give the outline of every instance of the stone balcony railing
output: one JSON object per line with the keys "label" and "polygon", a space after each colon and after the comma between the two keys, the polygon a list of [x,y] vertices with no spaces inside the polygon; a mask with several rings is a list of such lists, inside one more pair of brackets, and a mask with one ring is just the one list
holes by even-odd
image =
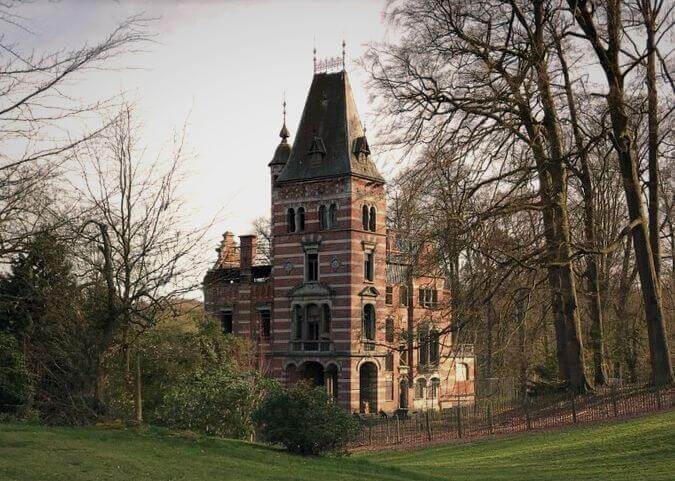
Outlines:
{"label": "stone balcony railing", "polygon": [[291,341],[290,346],[290,350],[294,352],[331,352],[334,350],[332,341],[326,340],[297,340],[295,341]]}

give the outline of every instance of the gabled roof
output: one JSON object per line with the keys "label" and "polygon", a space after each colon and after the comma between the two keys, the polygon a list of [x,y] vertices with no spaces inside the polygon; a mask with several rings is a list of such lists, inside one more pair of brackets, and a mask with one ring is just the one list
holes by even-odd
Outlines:
{"label": "gabled roof", "polygon": [[293,181],[351,174],[371,179],[378,182],[385,182],[371,158],[367,140],[357,111],[351,88],[346,72],[342,71],[334,73],[316,73],[312,82],[289,158],[279,177],[278,182]]}

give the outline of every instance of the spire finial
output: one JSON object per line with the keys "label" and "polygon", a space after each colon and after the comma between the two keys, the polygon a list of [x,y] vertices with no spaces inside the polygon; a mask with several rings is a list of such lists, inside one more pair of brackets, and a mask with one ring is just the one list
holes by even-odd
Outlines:
{"label": "spire finial", "polygon": [[282,140],[282,143],[285,143],[290,134],[286,126],[286,95],[284,90],[283,94],[282,111],[283,119],[283,123],[282,128],[279,135]]}
{"label": "spire finial", "polygon": [[285,126],[286,122],[286,108],[287,104],[286,102],[286,98],[285,89],[283,92],[283,104],[282,102],[283,110],[283,123]]}
{"label": "spire finial", "polygon": [[346,48],[346,43],[343,36],[342,45],[342,67],[343,71],[345,70],[345,66]]}

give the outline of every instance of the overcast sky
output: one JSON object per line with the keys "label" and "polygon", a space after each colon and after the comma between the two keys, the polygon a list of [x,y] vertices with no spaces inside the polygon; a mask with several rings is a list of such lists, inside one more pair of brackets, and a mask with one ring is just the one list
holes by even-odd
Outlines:
{"label": "overcast sky", "polygon": [[197,157],[190,164],[190,178],[186,196],[196,224],[208,221],[220,208],[224,209],[213,232],[214,237],[228,229],[240,234],[249,231],[252,219],[269,213],[269,177],[267,165],[279,140],[282,96],[285,90],[288,107],[288,126],[294,136],[313,72],[312,49],[316,44],[319,58],[340,55],[342,38],[347,42],[348,70],[362,120],[369,124],[369,109],[363,75],[353,63],[368,42],[383,40],[387,34],[381,18],[384,1],[313,1],[119,0],[79,0],[37,1],[19,9],[33,33],[13,32],[24,47],[41,51],[75,47],[100,40],[127,16],[144,12],[148,16],[157,18],[152,27],[157,43],[146,47],[145,52],[118,59],[115,64],[132,68],[88,75],[77,85],[84,97],[106,97],[124,90],[130,99],[137,100],[146,139],[151,151],[170,138],[173,128],[180,128],[188,118],[188,142]]}

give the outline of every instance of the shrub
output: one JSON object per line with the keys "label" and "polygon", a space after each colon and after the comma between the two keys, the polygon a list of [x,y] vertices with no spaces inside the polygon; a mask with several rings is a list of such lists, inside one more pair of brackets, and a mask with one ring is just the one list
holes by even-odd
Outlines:
{"label": "shrub", "polygon": [[252,414],[272,382],[261,378],[257,374],[242,373],[228,366],[217,366],[207,369],[201,369],[187,376],[182,377],[165,395],[159,410],[159,421],[169,427],[204,432],[205,434],[244,439],[253,433]]}
{"label": "shrub", "polygon": [[33,380],[26,365],[24,357],[14,336],[6,333],[0,332],[0,412],[10,412],[15,413],[21,410],[21,408],[29,402],[33,391],[32,384]]}
{"label": "shrub", "polygon": [[287,388],[278,388],[271,391],[254,414],[254,420],[264,440],[271,443],[283,445],[288,451],[299,454],[309,454],[316,455],[328,452],[342,452],[347,444],[355,438],[359,429],[358,421],[350,414],[333,403],[324,388],[313,388],[302,381]]}

